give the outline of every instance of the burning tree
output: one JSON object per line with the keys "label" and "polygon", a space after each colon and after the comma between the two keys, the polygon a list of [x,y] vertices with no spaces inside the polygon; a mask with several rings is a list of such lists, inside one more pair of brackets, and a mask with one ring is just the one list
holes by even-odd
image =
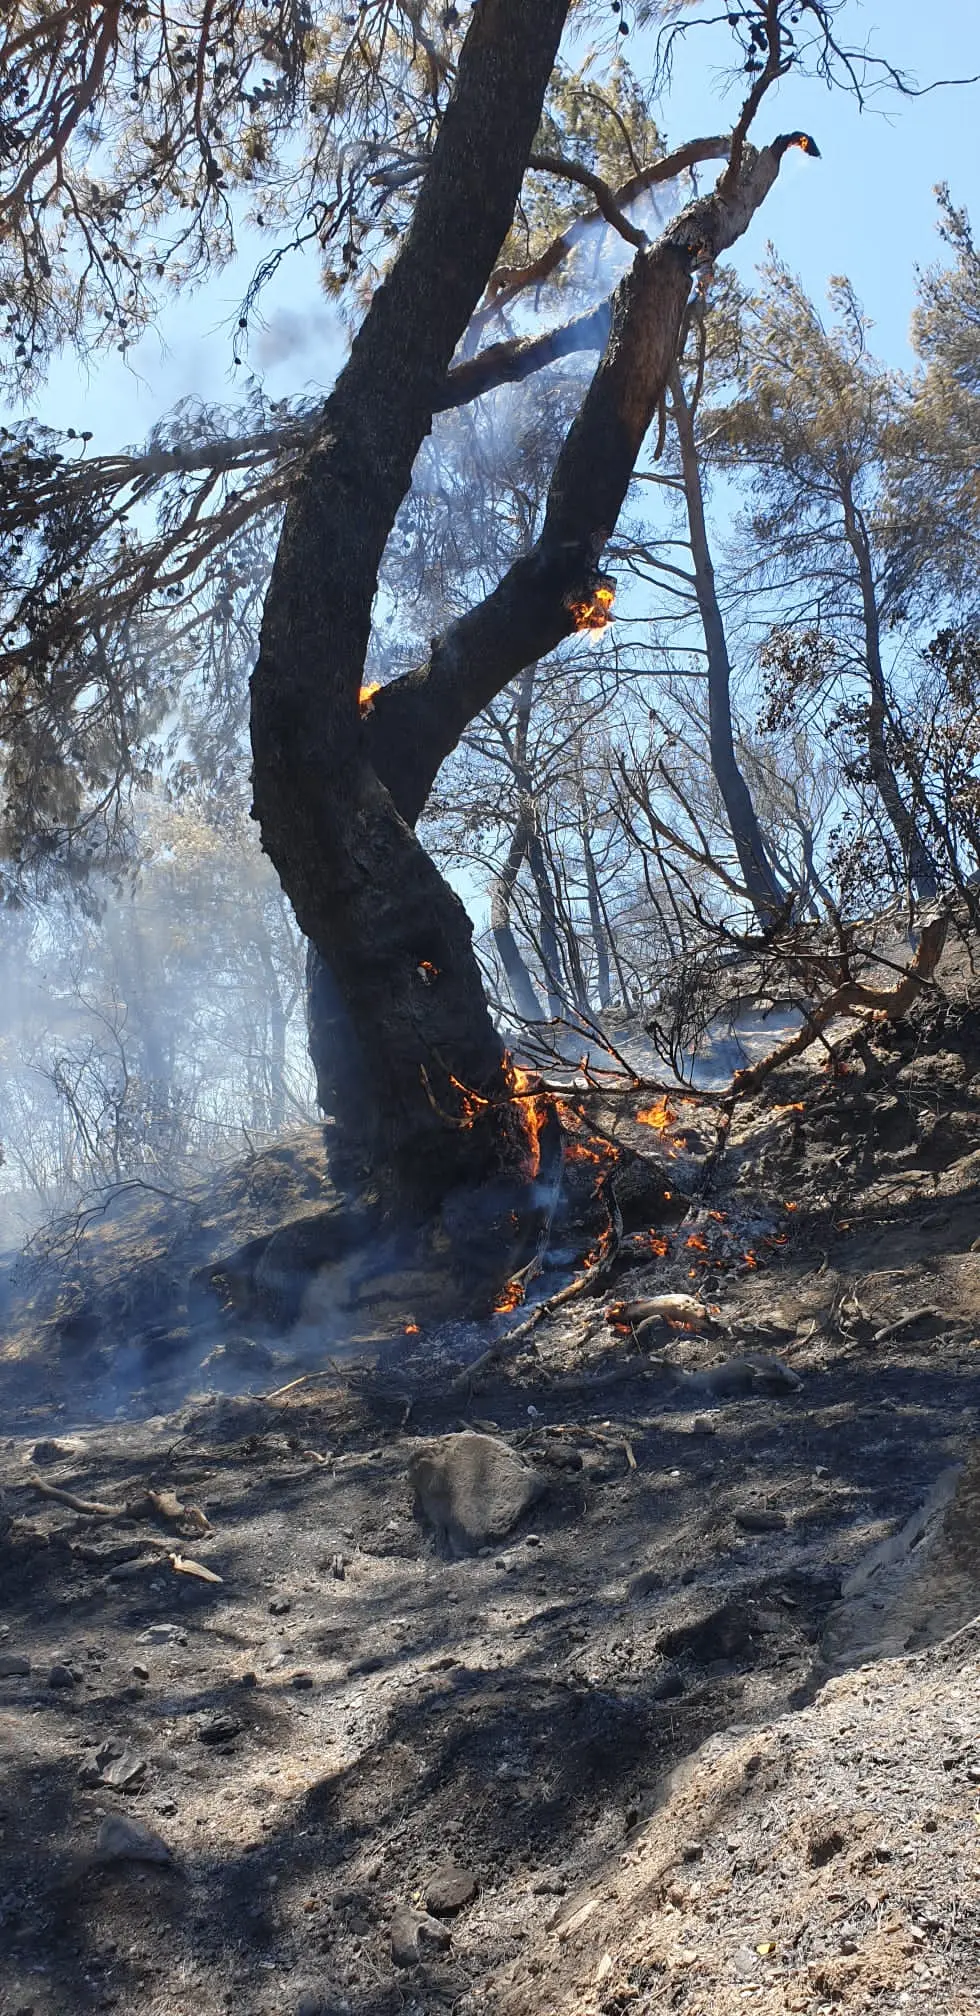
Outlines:
{"label": "burning tree", "polygon": [[456,351],[488,282],[523,180],[567,7],[541,5],[531,21],[516,0],[481,5],[461,51],[455,89],[430,158],[409,233],[387,280],[372,301],[289,502],[266,602],[251,701],[255,814],[301,925],[332,975],[329,1016],[333,1041],[343,1020],[368,1067],[334,1074],[334,1108],[341,1130],[405,1192],[428,1200],[460,1182],[483,1180],[513,1159],[513,1086],[487,1011],[465,912],[413,832],[439,768],[471,720],[506,684],[577,628],[604,622],[612,590],[598,564],[626,496],[638,452],[670,379],[696,274],[742,236],[776,179],[787,146],[814,144],[789,134],[756,152],[746,134],[765,92],[794,60],[786,6],[759,7],[766,57],[727,148],[727,162],[714,193],[690,204],[653,244],[624,218],[636,247],[634,263],[612,299],[601,360],[556,459],[540,533],[484,600],[434,640],[427,662],[378,691],[366,715],[358,707],[381,557]]}
{"label": "burning tree", "polygon": [[[390,1196],[429,1207],[457,1186],[534,1168],[538,1103],[506,1057],[487,1011],[466,913],[414,832],[441,765],[492,698],[572,635],[607,623],[615,585],[601,567],[650,424],[663,410],[696,297],[717,258],[743,235],[774,184],[788,147],[817,152],[808,135],[792,132],[756,149],[748,137],[768,92],[796,67],[858,89],[869,73],[904,82],[840,39],[848,0],[751,0],[727,16],[747,94],[732,132],[690,141],[670,153],[638,110],[615,181],[576,157],[576,121],[556,118],[555,57],[571,14],[618,34],[629,25],[602,0],[480,0],[465,28],[456,9],[365,0],[357,14],[209,0],[174,40],[164,10],[151,1],[64,17],[25,3],[0,42],[14,109],[3,125],[0,243],[15,369],[29,378],[58,340],[126,342],[151,319],[156,291],[221,261],[235,237],[234,198],[251,192],[262,229],[265,192],[297,242],[318,241],[329,286],[365,310],[334,392],[276,415],[261,406],[233,431],[204,415],[195,441],[162,429],[145,456],[70,460],[47,435],[18,434],[4,463],[0,505],[13,559],[4,676],[11,846],[34,825],[65,835],[112,801],[209,657],[240,672],[250,653],[249,615],[265,600],[251,688],[254,809],[262,840],[312,947],[309,1012],[321,1094],[334,1120],[338,1168],[351,1177],[370,1171]],[[553,458],[543,512],[484,597],[439,630],[423,662],[380,684],[368,663],[374,602],[387,545],[434,415],[575,354],[600,357]],[[596,223],[616,234],[633,259],[612,298],[549,331],[492,338]],[[531,247],[511,228],[527,177],[584,192],[592,208]],[[722,163],[718,183],[650,237],[632,213],[653,188],[708,160]],[[712,11],[651,8],[651,68],[666,81],[676,39]],[[127,532],[126,513],[155,493],[163,499],[157,532]],[[263,544],[286,508],[267,592]],[[605,101],[610,132],[623,117]]]}

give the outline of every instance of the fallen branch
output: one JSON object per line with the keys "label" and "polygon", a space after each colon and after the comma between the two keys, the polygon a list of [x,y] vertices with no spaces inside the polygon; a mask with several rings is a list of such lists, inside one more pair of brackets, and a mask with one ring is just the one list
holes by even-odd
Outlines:
{"label": "fallen branch", "polygon": [[942,1313],[932,1305],[923,1305],[909,1311],[877,1330],[872,1337],[873,1344],[879,1344],[892,1336],[926,1318],[932,1318],[938,1321],[942,1321]]}
{"label": "fallen branch", "polygon": [[37,1477],[32,1475],[29,1480],[41,1495],[55,1502],[63,1505],[86,1517],[114,1518],[125,1515],[126,1507],[114,1506],[98,1501],[89,1501],[71,1492],[49,1484]]}

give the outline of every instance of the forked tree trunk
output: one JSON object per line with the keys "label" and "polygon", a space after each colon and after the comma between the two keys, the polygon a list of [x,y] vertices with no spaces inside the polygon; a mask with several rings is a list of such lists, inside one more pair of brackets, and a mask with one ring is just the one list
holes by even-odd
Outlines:
{"label": "forked tree trunk", "polygon": [[556,463],[542,533],[488,597],[435,641],[430,661],[379,692],[366,718],[357,705],[380,564],[419,447],[444,396],[448,367],[510,224],[569,0],[481,0],[461,51],[456,80],[403,248],[364,319],[289,504],[271,577],[252,687],[253,811],[301,927],[328,966],[350,1049],[316,1059],[339,1139],[400,1199],[427,1210],[455,1187],[530,1167],[525,1129],[485,1001],[468,918],[413,832],[440,765],[477,714],[530,662],[552,650],[575,628],[570,603],[594,592],[596,563],[624,502],[636,458],[673,364],[695,263],[738,239],[776,179],[783,142],[753,155],[726,189],[690,205],[654,245],[642,248],[612,302],[605,352]]}

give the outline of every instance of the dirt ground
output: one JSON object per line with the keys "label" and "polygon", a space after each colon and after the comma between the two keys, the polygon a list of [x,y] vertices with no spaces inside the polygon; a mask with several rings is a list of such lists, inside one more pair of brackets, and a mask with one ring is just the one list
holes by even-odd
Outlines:
{"label": "dirt ground", "polygon": [[[706,1186],[711,1109],[680,1108],[669,1138],[676,1193],[647,1238],[636,1227],[601,1295],[573,1299],[471,1383],[458,1375],[502,1328],[463,1319],[400,1336],[399,1346],[265,1398],[303,1372],[294,1339],[188,1295],[188,1276],[257,1232],[275,1215],[322,1206],[315,1143],[283,1148],[273,1168],[229,1175],[202,1200],[140,1202],[138,1215],[73,1231],[7,1280],[0,1460],[0,1725],[4,1763],[0,1876],[0,2013],[40,2016],[113,2009],[135,2016],[394,2016],[394,2011],[499,2016],[867,2010],[960,2016],[980,2008],[980,1542],[972,1465],[980,1399],[980,986],[959,954],[906,1026],[776,1078],[740,1116]],[[462,1560],[443,1560],[413,1507],[405,1468],[422,1441],[466,1427],[500,1436],[542,1474],[544,1496],[507,1540]],[[798,1393],[699,1403],[604,1316],[606,1303],[667,1288],[694,1292],[717,1309],[715,1334],[669,1333],[666,1357],[690,1369],[742,1348],[777,1353],[803,1380]],[[893,1538],[930,1496],[948,1508]],[[885,1541],[896,1560],[862,1576],[860,1563]]]}

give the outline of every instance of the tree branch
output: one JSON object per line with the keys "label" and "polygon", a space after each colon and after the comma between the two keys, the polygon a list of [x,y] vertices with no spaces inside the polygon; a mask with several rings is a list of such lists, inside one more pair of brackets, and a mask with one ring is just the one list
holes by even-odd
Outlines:
{"label": "tree branch", "polygon": [[413,825],[422,811],[438,770],[470,722],[527,663],[552,651],[575,627],[569,603],[594,587],[596,563],[617,522],[642,442],[674,363],[694,267],[706,257],[715,258],[742,235],[777,177],[784,143],[779,139],[746,162],[733,190],[697,200],[679,215],[655,244],[640,251],[612,299],[609,340],[581,409],[563,445],[552,477],[543,529],[530,553],[519,558],[485,601],[456,621],[436,643],[428,663],[379,691],[364,728],[371,759],[403,817]]}

